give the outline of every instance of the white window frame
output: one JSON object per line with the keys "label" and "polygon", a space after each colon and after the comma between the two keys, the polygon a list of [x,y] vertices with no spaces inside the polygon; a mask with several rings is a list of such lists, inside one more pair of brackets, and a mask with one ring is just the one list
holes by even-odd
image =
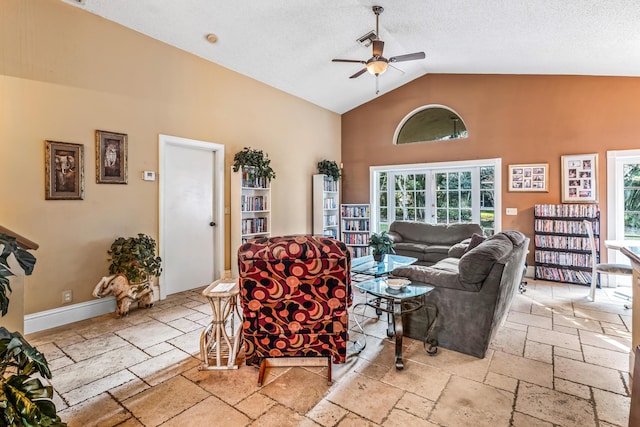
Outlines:
{"label": "white window frame", "polygon": [[[607,240],[624,240],[624,191],[622,191],[624,184],[623,173],[624,165],[630,163],[640,163],[640,150],[636,149],[629,150],[619,150],[607,151]],[[609,262],[629,264],[629,259],[618,250],[609,249],[607,253]]]}
{"label": "white window frame", "polygon": [[[374,166],[370,166],[370,180],[371,222],[372,232],[379,232],[378,228],[379,220],[379,200],[377,196],[379,181],[379,172],[386,172],[423,173],[427,169],[431,172],[442,170],[466,169],[470,168],[487,167],[494,167],[494,202],[495,220],[494,227],[495,233],[501,231],[502,207],[501,197],[502,193],[502,163],[501,158],[492,158],[490,159],[485,159],[428,163]],[[480,209],[479,202],[479,190],[477,196],[473,194],[474,200],[474,209]],[[474,179],[479,179],[479,177],[474,175]],[[425,185],[432,185],[430,182]]]}

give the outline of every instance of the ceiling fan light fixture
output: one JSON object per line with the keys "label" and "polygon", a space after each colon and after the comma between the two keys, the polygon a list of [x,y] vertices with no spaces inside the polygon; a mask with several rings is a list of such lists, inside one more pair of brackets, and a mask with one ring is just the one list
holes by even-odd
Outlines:
{"label": "ceiling fan light fixture", "polygon": [[366,63],[366,68],[368,72],[372,74],[377,76],[382,74],[387,70],[388,66],[388,64],[386,60],[376,59],[378,60],[371,60]]}

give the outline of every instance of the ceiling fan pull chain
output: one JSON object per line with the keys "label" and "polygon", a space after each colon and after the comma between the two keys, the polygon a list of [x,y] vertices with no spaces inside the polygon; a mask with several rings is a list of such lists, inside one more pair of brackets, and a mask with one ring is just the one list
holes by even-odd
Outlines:
{"label": "ceiling fan pull chain", "polygon": [[380,94],[379,93],[379,76],[377,75],[375,75],[376,89],[376,95]]}

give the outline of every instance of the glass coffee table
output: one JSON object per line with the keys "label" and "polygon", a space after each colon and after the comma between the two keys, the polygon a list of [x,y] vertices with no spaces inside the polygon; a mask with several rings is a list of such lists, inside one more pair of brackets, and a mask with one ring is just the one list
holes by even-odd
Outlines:
{"label": "glass coffee table", "polygon": [[[428,324],[423,343],[428,354],[433,355],[437,353],[438,341],[430,336],[436,324],[438,313],[436,305],[425,303],[425,295],[435,288],[428,285],[414,285],[410,283],[399,289],[393,289],[389,285],[390,276],[380,277],[353,284],[365,293],[365,302],[354,305],[353,310],[360,306],[374,308],[379,317],[382,311],[387,313],[387,336],[390,338],[395,336],[395,365],[397,370],[403,369],[404,365],[402,359],[402,348],[403,332],[402,315],[426,307],[429,314]],[[360,351],[366,346],[366,337],[362,327],[356,319],[356,323],[365,338],[365,342]],[[430,316],[433,311],[433,320]]]}
{"label": "glass coffee table", "polygon": [[358,273],[378,277],[390,274],[395,268],[407,266],[416,262],[417,258],[410,257],[391,254],[385,254],[380,262],[374,260],[373,256],[371,255],[353,259],[351,263],[351,272]]}

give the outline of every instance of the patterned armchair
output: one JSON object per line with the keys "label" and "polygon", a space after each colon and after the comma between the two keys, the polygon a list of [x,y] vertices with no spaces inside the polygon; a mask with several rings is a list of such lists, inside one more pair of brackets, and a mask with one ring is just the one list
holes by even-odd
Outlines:
{"label": "patterned armchair", "polygon": [[350,253],[344,243],[332,238],[313,236],[288,236],[254,239],[242,245],[238,252],[240,296],[244,317],[243,328],[246,365],[260,365],[258,384],[261,385],[268,358],[297,357],[325,357],[328,368],[328,377],[331,382],[331,359],[336,363],[344,363],[346,359],[348,320],[347,306],[351,304]]}

